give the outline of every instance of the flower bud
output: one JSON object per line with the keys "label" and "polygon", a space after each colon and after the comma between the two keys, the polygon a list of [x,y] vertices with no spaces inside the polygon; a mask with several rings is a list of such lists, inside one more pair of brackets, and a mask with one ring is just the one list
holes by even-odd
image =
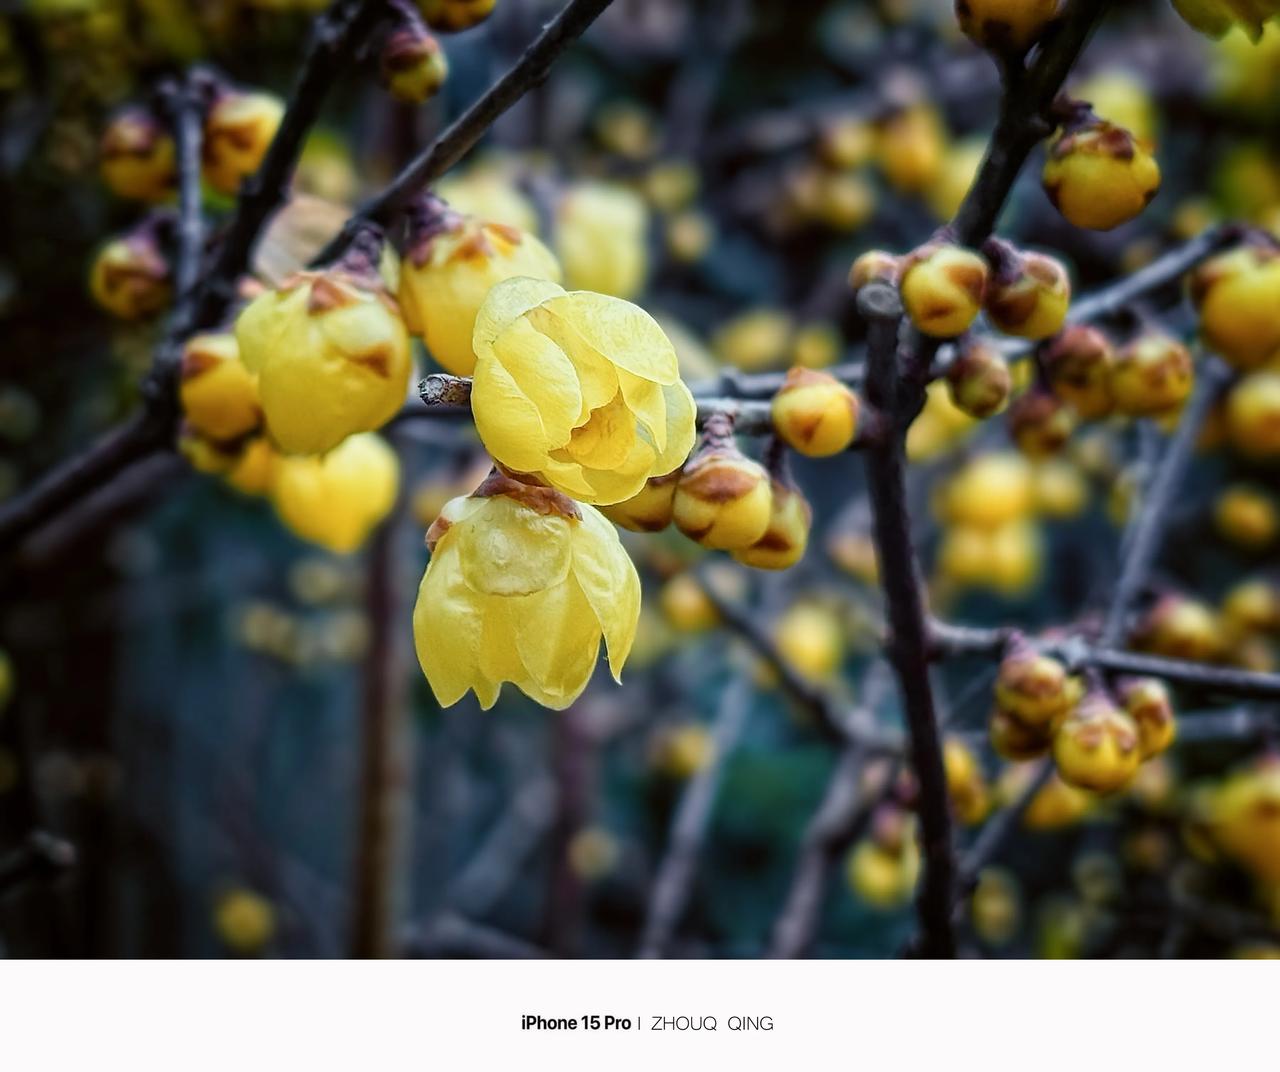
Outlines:
{"label": "flower bud", "polygon": [[870,906],[885,910],[901,907],[909,901],[916,885],[920,868],[920,856],[914,830],[914,820],[910,820],[906,834],[897,839],[897,847],[886,847],[872,838],[864,838],[854,847],[846,865],[846,878],[855,894]]}
{"label": "flower bud", "polygon": [[1071,407],[1048,391],[1037,387],[1029,391],[1013,403],[1009,410],[1008,417],[1010,435],[1020,452],[1032,460],[1041,460],[1058,453],[1067,443],[1077,424],[1077,418]]}
{"label": "flower bud", "polygon": [[280,456],[264,434],[251,438],[242,448],[234,464],[224,475],[227,483],[243,494],[251,496],[268,496],[274,485],[278,463]]}
{"label": "flower bud", "polygon": [[1032,830],[1046,830],[1059,829],[1073,825],[1086,816],[1095,801],[1092,795],[1067,783],[1055,772],[1032,798],[1023,816],[1023,825]]}
{"label": "flower bud", "polygon": [[1258,371],[1243,377],[1232,389],[1228,397],[1226,411],[1228,435],[1234,447],[1244,456],[1262,461],[1280,459],[1280,371]]}
{"label": "flower bud", "polygon": [[876,133],[874,126],[856,113],[836,117],[827,121],[821,130],[817,146],[819,158],[828,166],[838,171],[848,171],[859,167],[868,162],[875,149]]}
{"label": "flower bud", "polygon": [[228,948],[242,955],[251,956],[258,954],[271,940],[275,933],[276,926],[274,909],[270,901],[249,889],[232,889],[223,894],[218,900],[214,913],[214,926],[217,933]]}
{"label": "flower bud", "polygon": [[828,679],[839,669],[844,653],[843,636],[838,619],[828,607],[812,602],[796,602],[784,612],[773,628],[773,636],[782,660],[808,680],[817,681]]}
{"label": "flower bud", "polygon": [[1029,726],[1047,726],[1062,716],[1079,700],[1078,691],[1064,665],[1056,659],[1038,652],[1027,643],[1017,643],[1001,662],[994,687],[996,701],[1000,708]]}
{"label": "flower bud", "polygon": [[410,104],[422,104],[436,94],[443,86],[448,74],[448,60],[438,41],[419,25],[415,26],[402,26],[391,33],[383,46],[380,62],[380,74],[383,85],[394,98]]}
{"label": "flower bud", "polygon": [[1211,609],[1201,602],[1176,594],[1168,594],[1158,599],[1137,628],[1134,639],[1137,646],[1164,657],[1197,661],[1213,661],[1221,656],[1224,640],[1220,623]]}
{"label": "flower bud", "polygon": [[946,135],[941,118],[935,108],[926,103],[916,103],[896,111],[881,124],[876,146],[877,161],[889,184],[901,193],[917,193],[926,189],[936,178],[942,166],[946,145]]}
{"label": "flower bud", "polygon": [[1223,601],[1222,612],[1223,621],[1234,636],[1242,636],[1280,632],[1280,587],[1263,578],[1256,578],[1240,582],[1230,589]]}
{"label": "flower bud", "polygon": [[1280,530],[1280,515],[1272,498],[1262,489],[1243,484],[1227,487],[1219,496],[1214,506],[1214,519],[1218,532],[1226,539],[1240,547],[1253,551],[1263,550],[1274,542]]}
{"label": "flower bud", "polygon": [[104,182],[118,197],[151,202],[164,200],[174,192],[177,176],[175,141],[156,116],[146,109],[134,107],[125,109],[112,118],[103,135],[100,145],[101,172]]}
{"label": "flower bud", "polygon": [[692,264],[701,260],[712,246],[715,236],[714,224],[706,213],[690,208],[673,215],[667,221],[665,232],[666,249],[672,258],[681,264]]}
{"label": "flower bud", "polygon": [[827,373],[794,366],[789,372],[783,385],[772,400],[771,411],[774,429],[785,442],[799,453],[811,457],[827,457],[848,449],[856,433],[859,405],[856,395],[846,386]]}
{"label": "flower bud", "polygon": [[1149,759],[1167,750],[1172,744],[1176,736],[1176,721],[1168,689],[1162,681],[1154,678],[1138,678],[1123,682],[1118,691],[1125,710],[1137,726],[1142,760]]}
{"label": "flower bud", "polygon": [[1048,725],[1029,725],[1009,712],[996,708],[991,715],[988,728],[991,745],[998,755],[1010,760],[1024,760],[1034,758],[1045,753],[1051,744],[1051,731]]}
{"label": "flower bud", "polygon": [[630,188],[616,184],[591,181],[574,184],[562,197],[556,209],[556,243],[568,288],[590,290],[621,298],[632,298],[643,290],[648,274],[648,240],[649,214],[645,202]]}
{"label": "flower bud", "polygon": [[1112,375],[1116,351],[1107,336],[1096,328],[1084,325],[1069,325],[1041,351],[1041,362],[1051,389],[1060,398],[1070,404],[1083,421],[1095,420],[1110,415],[1115,405],[1112,393]]}
{"label": "flower bud", "polygon": [[1074,462],[1060,459],[1052,459],[1036,465],[1033,479],[1034,485],[1035,511],[1042,516],[1061,520],[1079,516],[1087,504],[1089,497],[1089,487],[1081,470]]}
{"label": "flower bud", "polygon": [[743,550],[758,542],[767,532],[772,515],[771,479],[759,463],[746,458],[729,437],[702,447],[685,466],[677,486],[673,507],[673,520],[683,534],[710,549]]}
{"label": "flower bud", "polygon": [[1168,335],[1149,330],[1122,348],[1117,356],[1111,379],[1112,393],[1118,411],[1131,416],[1148,416],[1164,414],[1181,405],[1188,398],[1194,383],[1194,368],[1191,356],[1186,347]]}
{"label": "flower bud", "polygon": [[169,267],[149,229],[139,229],[128,235],[112,240],[99,251],[92,265],[89,280],[91,294],[98,305],[113,316],[123,320],[140,320],[156,314],[169,304],[172,294]]}
{"label": "flower bud", "polygon": [[745,565],[760,569],[779,570],[790,568],[802,558],[807,548],[812,520],[811,507],[801,492],[784,479],[773,479],[771,491],[772,501],[769,523],[764,534],[749,547],[731,552],[734,558]]}
{"label": "flower bud", "polygon": [[204,178],[219,193],[235,195],[238,191],[242,180],[257,171],[278,129],[284,110],[282,102],[274,95],[261,92],[225,91],[215,100],[206,119],[202,149]]}
{"label": "flower bud", "polygon": [[832,324],[826,321],[814,321],[798,328],[793,337],[790,350],[790,359],[793,364],[808,369],[823,369],[835,364],[840,358],[843,342],[839,330]]}
{"label": "flower bud", "polygon": [[657,532],[666,528],[671,522],[676,488],[682,471],[678,469],[665,475],[649,478],[642,489],[633,497],[618,503],[600,507],[600,512],[613,523],[634,532]]}
{"label": "flower bud", "polygon": [[789,315],[782,311],[770,308],[759,308],[742,313],[723,324],[712,337],[712,348],[722,362],[748,372],[774,367],[783,360],[795,326]]}
{"label": "flower bud", "polygon": [[496,5],[497,0],[417,0],[418,7],[423,17],[431,28],[440,32],[459,32],[477,25],[489,17]]}
{"label": "flower bud", "polygon": [[953,809],[960,822],[970,825],[983,821],[990,809],[991,799],[979,762],[971,749],[960,738],[948,737],[944,743],[943,759],[949,797]]}
{"label": "flower bud", "polygon": [[968,329],[980,310],[988,282],[988,269],[985,261],[975,252],[950,244],[931,242],[914,251],[904,259],[901,276],[901,294],[905,310],[915,326],[926,335],[947,338],[956,336]]}
{"label": "flower bud", "polygon": [[1022,923],[1022,900],[1020,886],[1017,879],[1011,872],[999,868],[985,867],[980,873],[970,901],[970,917],[973,931],[984,944],[998,948],[1009,944],[1017,935]]}
{"label": "flower bud", "polygon": [[691,633],[705,631],[719,624],[719,615],[699,581],[692,575],[686,572],[677,574],[664,584],[659,595],[659,603],[664,616],[669,624],[678,631]]}
{"label": "flower bud", "polygon": [[1013,380],[1008,365],[994,346],[974,338],[969,338],[960,345],[956,356],[946,372],[951,399],[957,407],[974,418],[983,419],[999,413],[1007,406]]}
{"label": "flower bud", "polygon": [[324,271],[297,273],[250,303],[236,320],[235,333],[244,366],[258,377],[259,393],[269,432],[278,446],[287,453],[312,454],[329,450],[354,433],[376,430],[397,414],[405,401],[411,367],[409,338],[395,302],[385,290],[371,263],[354,260]]}
{"label": "flower bud", "polygon": [[408,251],[402,263],[398,294],[409,331],[422,337],[434,359],[455,375],[472,375],[476,362],[473,339],[477,313],[492,289],[499,283],[518,276],[559,282],[562,273],[555,257],[538,239],[515,228],[460,215],[437,200],[427,200],[411,219]]}
{"label": "flower bud", "polygon": [[1057,333],[1064,323],[1071,296],[1070,280],[1066,270],[1056,259],[1038,253],[1018,251],[1008,243],[992,238],[982,247],[992,267],[983,303],[989,319],[996,328],[1006,334],[1029,339],[1044,339]]}
{"label": "flower bud", "polygon": [[347,437],[325,454],[280,457],[272,490],[273,503],[280,520],[296,535],[340,555],[356,550],[393,508],[399,487],[399,462],[393,450],[376,434],[360,434]]}
{"label": "flower bud", "polygon": [[940,505],[940,516],[949,523],[987,529],[994,529],[1029,516],[1033,507],[1032,469],[1022,456],[1009,450],[979,454],[967,461],[945,485]]}
{"label": "flower bud", "polygon": [[1127,785],[1136,773],[1142,758],[1138,728],[1132,717],[1118,709],[1101,693],[1093,691],[1064,720],[1053,736],[1053,755],[1059,774],[1067,784],[1100,793],[1115,792]]}
{"label": "flower bud", "polygon": [[879,572],[878,559],[874,541],[868,532],[841,528],[828,536],[826,547],[827,552],[836,566],[850,576],[866,585],[874,586],[879,584]]}
{"label": "flower bud", "polygon": [[1055,206],[1069,222],[1078,227],[1096,230],[1109,230],[1136,217],[1157,193],[1160,183],[1160,171],[1155,159],[1128,131],[1104,120],[1088,117],[1077,123],[1069,123],[1050,146],[1042,175],[1044,189]]}
{"label": "flower bud", "polygon": [[256,377],[242,364],[234,334],[226,332],[192,336],[185,345],[180,368],[180,402],[187,421],[203,435],[215,440],[234,440],[256,429],[263,419],[258,399]]}
{"label": "flower bud", "polygon": [[657,770],[669,777],[684,781],[691,777],[707,766],[715,756],[715,744],[712,736],[705,727],[695,722],[665,729],[658,736],[652,752],[652,761]]}
{"label": "flower bud", "polygon": [[1219,848],[1273,888],[1280,880],[1280,762],[1271,754],[1230,775],[1213,796],[1210,805],[1210,829]]}
{"label": "flower bud", "polygon": [[1206,344],[1236,368],[1247,371],[1262,365],[1280,349],[1280,247],[1261,242],[1246,244],[1205,261],[1188,276],[1188,288],[1191,299],[1200,314],[1200,332]]}
{"label": "flower bud", "polygon": [[870,250],[858,256],[852,264],[849,274],[849,285],[855,293],[870,282],[883,282],[896,286],[902,265],[901,259],[887,252],[880,250]]}
{"label": "flower bud", "polygon": [[1038,40],[1058,12],[1059,0],[956,0],[955,9],[961,31],[980,47],[998,54],[1023,54]]}

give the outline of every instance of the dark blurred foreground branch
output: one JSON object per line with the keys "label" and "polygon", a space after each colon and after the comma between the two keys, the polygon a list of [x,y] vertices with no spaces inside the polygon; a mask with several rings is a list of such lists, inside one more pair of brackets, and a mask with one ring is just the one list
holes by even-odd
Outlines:
{"label": "dark blurred foreground branch", "polygon": [[669,845],[654,882],[637,957],[658,958],[663,956],[683,915],[727,759],[740,738],[751,706],[752,690],[749,679],[740,671],[722,692],[719,708],[712,729],[713,754],[709,762],[690,779],[680,799],[672,824]]}
{"label": "dark blurred foreground branch", "polygon": [[497,119],[528,92],[545,80],[555,59],[587,30],[612,0],[570,0],[543,30],[512,67],[443,132],[431,145],[414,159],[377,195],[360,206],[341,231],[314,259],[323,264],[339,255],[362,229],[372,223],[385,227],[393,222],[397,214],[426,186],[440,177],[473,147]]}
{"label": "dark blurred foreground branch", "polygon": [[28,834],[23,844],[0,858],[0,897],[27,882],[45,880],[56,877],[75,865],[77,855],[74,847],[68,842],[38,829]]}

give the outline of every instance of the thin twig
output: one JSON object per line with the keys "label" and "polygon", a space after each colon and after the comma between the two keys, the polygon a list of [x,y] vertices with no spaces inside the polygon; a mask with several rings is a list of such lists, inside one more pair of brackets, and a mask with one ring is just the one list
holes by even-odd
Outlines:
{"label": "thin twig", "polygon": [[496,120],[530,90],[545,80],[554,61],[566,48],[580,37],[612,0],[570,0],[507,72],[479,98],[428,147],[404,168],[382,191],[359,207],[341,231],[316,257],[318,263],[337,257],[359,232],[370,223],[389,226],[415,195],[457,163],[479,140]]}
{"label": "thin twig", "polygon": [[647,915],[637,955],[642,958],[657,958],[663,956],[683,915],[726,762],[742,733],[751,705],[752,691],[749,679],[740,672],[723,691],[712,731],[713,754],[711,759],[687,784],[678,804],[667,849],[654,882]]}

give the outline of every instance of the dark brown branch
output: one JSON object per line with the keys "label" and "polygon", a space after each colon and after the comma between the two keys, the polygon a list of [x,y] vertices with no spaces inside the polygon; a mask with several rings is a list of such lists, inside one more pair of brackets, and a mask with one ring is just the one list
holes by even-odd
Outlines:
{"label": "dark brown branch", "polygon": [[734,749],[745,725],[753,694],[749,680],[740,672],[724,689],[712,731],[713,757],[687,784],[678,804],[667,849],[654,882],[647,915],[637,955],[642,958],[658,958],[664,955],[683,914],[727,758]]}
{"label": "dark brown branch", "polygon": [[515,64],[378,194],[361,205],[339,234],[315,258],[320,263],[339,255],[361,229],[371,223],[385,227],[391,224],[413,197],[457,163],[479,140],[496,120],[530,90],[545,80],[554,61],[566,48],[580,37],[612,0],[570,0],[527,49]]}
{"label": "dark brown branch", "polygon": [[921,927],[919,953],[929,957],[953,957],[956,951],[952,917],[954,862],[950,814],[940,735],[928,669],[930,647],[917,562],[906,499],[905,470],[905,427],[920,406],[923,386],[904,375],[898,362],[898,333],[903,311],[896,289],[884,284],[870,284],[858,294],[858,310],[868,324],[867,395],[870,403],[889,416],[894,430],[864,454],[873,516],[873,529],[890,632],[887,653],[897,673],[908,731],[909,757],[919,788],[918,808],[924,872],[917,904]]}

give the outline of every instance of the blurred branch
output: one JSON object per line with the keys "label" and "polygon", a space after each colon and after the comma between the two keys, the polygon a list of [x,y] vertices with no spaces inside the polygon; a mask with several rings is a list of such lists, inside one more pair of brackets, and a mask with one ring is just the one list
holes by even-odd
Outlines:
{"label": "blurred branch", "polygon": [[552,723],[553,766],[555,783],[555,806],[550,841],[551,872],[543,918],[543,940],[552,956],[573,957],[577,954],[582,896],[581,880],[570,857],[572,840],[587,825],[589,810],[590,775],[591,756],[595,743],[588,732],[581,705],[588,701],[581,700],[556,716]]}
{"label": "blurred branch", "polygon": [[[802,956],[811,945],[817,928],[830,872],[844,852],[864,831],[877,804],[884,799],[896,781],[901,762],[889,764],[880,787],[864,794],[860,784],[867,757],[866,749],[857,744],[848,744],[840,754],[821,803],[806,828],[785,903],[774,925],[767,955],[772,958],[788,959]],[[887,691],[891,681],[888,664],[880,660],[870,668],[863,679],[861,709],[871,716]]]}
{"label": "blurred branch", "polygon": [[36,830],[28,834],[23,844],[0,858],[0,898],[26,882],[47,880],[58,876],[75,865],[77,856],[76,850],[71,843],[40,830]]}
{"label": "blurred branch", "polygon": [[472,921],[459,914],[450,912],[438,917],[423,934],[412,939],[405,954],[414,957],[455,957],[493,959],[539,959],[547,956],[546,951],[505,932]]}
{"label": "blurred branch", "polygon": [[377,195],[360,206],[341,231],[315,258],[315,263],[323,263],[338,256],[361,230],[372,223],[387,227],[419,191],[440,177],[472,148],[498,118],[530,90],[545,80],[553,63],[566,48],[580,37],[612,0],[570,0],[527,49],[515,64],[456,120],[425,150],[411,162]]}
{"label": "blurred branch", "polygon": [[928,670],[929,636],[906,498],[905,475],[905,428],[921,403],[922,385],[910,381],[898,363],[898,335],[903,309],[896,289],[883,283],[864,286],[857,298],[858,310],[869,326],[866,391],[870,402],[889,417],[894,430],[864,454],[873,516],[873,530],[890,632],[885,651],[898,676],[909,737],[909,757],[919,790],[917,812],[920,819],[923,873],[918,903],[921,930],[919,952],[926,957],[952,957],[955,953],[955,939],[951,921],[954,862],[949,804],[938,723]]}
{"label": "blurred branch", "polygon": [[689,780],[680,798],[672,825],[667,851],[660,865],[652,889],[642,936],[636,956],[643,958],[658,958],[664,955],[684,912],[728,756],[735,749],[746,723],[752,700],[752,686],[744,673],[738,672],[723,691],[712,731],[713,754],[709,762]]}

